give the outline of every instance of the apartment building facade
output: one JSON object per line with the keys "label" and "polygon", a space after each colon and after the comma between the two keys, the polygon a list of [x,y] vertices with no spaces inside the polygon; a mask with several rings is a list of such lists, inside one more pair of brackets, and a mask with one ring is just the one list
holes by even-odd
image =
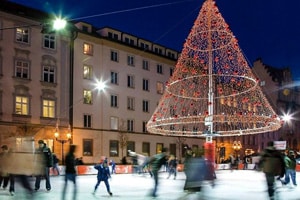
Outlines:
{"label": "apartment building facade", "polygon": [[[171,154],[177,155],[180,159],[184,154],[183,146],[187,144],[195,149],[201,149],[205,140],[202,138],[186,138],[170,137],[148,134],[146,125],[158,103],[164,91],[165,84],[173,73],[174,69],[179,53],[173,50],[152,42],[112,28],[108,27],[97,30],[94,35],[92,25],[81,22],[74,25],[78,28],[78,36],[75,41],[74,70],[74,102],[78,102],[78,106],[74,104],[74,114],[73,133],[74,143],[78,143],[79,151],[83,152],[84,159],[88,163],[94,163],[100,154],[114,159],[118,162],[122,157],[127,156],[127,151],[129,150],[148,155],[152,155],[158,152],[164,147],[169,148]],[[97,84],[103,84],[103,88],[99,90]]]}
{"label": "apartment building facade", "polygon": [[[172,153],[181,159],[184,151],[183,146],[187,144],[195,149],[200,149],[205,141],[201,138],[186,138],[170,137],[148,134],[146,124],[150,118],[164,90],[165,84],[173,72],[179,53],[173,50],[150,41],[109,27],[97,29],[90,24],[80,22],[73,24],[76,28],[53,32],[45,32],[45,22],[54,19],[46,13],[10,2],[5,2],[5,6],[0,8],[0,26],[1,90],[1,100],[0,143],[21,144],[26,140],[32,140],[36,144],[36,140],[43,139],[52,150],[61,158],[67,150],[66,144],[72,143],[78,146],[76,157],[83,157],[84,163],[95,163],[104,155],[118,162],[126,155],[128,150],[151,155],[157,153],[164,147],[168,147]],[[67,133],[71,133],[71,140],[67,139]],[[58,138],[55,138],[55,133],[59,133]],[[103,84],[103,88],[98,87]]]}
{"label": "apartment building facade", "polygon": [[21,144],[27,141],[31,141],[35,138],[44,138],[46,143],[50,146],[54,146],[53,135],[53,126],[55,127],[57,115],[61,116],[61,125],[67,127],[69,119],[69,113],[64,109],[68,108],[69,96],[69,84],[68,80],[69,68],[69,49],[70,37],[68,32],[53,34],[42,34],[46,20],[50,18],[50,15],[6,1],[1,2],[0,15],[0,65],[1,73],[0,83],[1,91],[1,119],[0,123],[1,129],[0,143],[7,143],[13,148],[19,148]]}

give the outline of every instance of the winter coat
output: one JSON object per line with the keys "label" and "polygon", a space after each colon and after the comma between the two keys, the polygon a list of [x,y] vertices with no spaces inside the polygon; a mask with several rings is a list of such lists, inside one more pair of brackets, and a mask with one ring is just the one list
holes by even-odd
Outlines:
{"label": "winter coat", "polygon": [[286,156],[284,157],[285,165],[286,169],[290,169],[295,170],[296,168],[296,161],[294,157],[290,156]]}
{"label": "winter coat", "polygon": [[44,146],[45,147],[39,148],[35,151],[38,153],[40,153],[44,155],[43,158],[43,160],[45,167],[52,167],[53,165],[53,158],[52,153],[50,149],[50,148],[47,147],[45,143]]}
{"label": "winter coat", "polygon": [[152,157],[151,158],[149,162],[150,166],[151,164],[152,171],[159,171],[163,164],[164,165],[165,165],[167,161],[166,154],[164,153],[159,153],[161,154],[157,154]]}
{"label": "winter coat", "polygon": [[66,155],[65,160],[65,166],[66,164],[65,173],[68,174],[76,174],[76,170],[75,155],[72,153],[70,152]]}
{"label": "winter coat", "polygon": [[97,176],[98,180],[104,181],[111,177],[110,174],[109,168],[106,164],[100,163],[102,164],[98,164],[93,167],[97,170],[98,170]]}
{"label": "winter coat", "polygon": [[279,151],[274,148],[270,148],[270,147],[264,150],[261,155],[260,166],[262,169],[264,173],[266,173],[271,174],[275,176],[280,175],[278,176],[283,177],[285,173],[285,164],[283,156]]}

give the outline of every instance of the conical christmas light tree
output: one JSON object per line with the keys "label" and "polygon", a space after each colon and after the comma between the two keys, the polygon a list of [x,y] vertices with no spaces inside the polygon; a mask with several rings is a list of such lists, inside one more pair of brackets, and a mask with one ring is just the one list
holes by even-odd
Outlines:
{"label": "conical christmas light tree", "polygon": [[252,72],[238,44],[238,41],[229,28],[213,0],[206,0],[203,4],[198,16],[186,40],[180,57],[176,65],[173,75],[168,82],[164,93],[154,113],[148,123],[147,128],[150,133],[175,136],[189,136],[198,137],[212,135],[228,136],[250,134],[255,134],[277,130],[282,126],[279,119],[262,92],[257,79]]}

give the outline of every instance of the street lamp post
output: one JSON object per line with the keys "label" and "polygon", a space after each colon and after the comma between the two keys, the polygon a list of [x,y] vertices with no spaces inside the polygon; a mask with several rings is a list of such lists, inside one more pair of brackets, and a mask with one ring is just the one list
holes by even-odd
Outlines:
{"label": "street lamp post", "polygon": [[57,122],[55,134],[54,135],[56,139],[57,142],[61,143],[61,147],[62,161],[62,165],[64,165],[64,144],[71,141],[71,129],[69,124],[67,135],[66,133],[66,139],[60,138],[60,135],[58,131],[58,124]]}

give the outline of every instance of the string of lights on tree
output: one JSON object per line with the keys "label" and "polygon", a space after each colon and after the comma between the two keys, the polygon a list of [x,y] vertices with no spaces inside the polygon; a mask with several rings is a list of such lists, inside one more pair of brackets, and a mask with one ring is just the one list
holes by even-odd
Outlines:
{"label": "string of lights on tree", "polygon": [[259,85],[259,81],[252,72],[238,44],[238,41],[233,34],[221,14],[218,8],[213,0],[206,0],[203,4],[198,16],[186,40],[172,76],[166,84],[166,88],[159,103],[147,125],[147,129],[150,133],[175,136],[189,136],[198,137],[210,135],[229,136],[251,134],[255,134],[278,130],[281,126],[281,122],[265,97]]}

